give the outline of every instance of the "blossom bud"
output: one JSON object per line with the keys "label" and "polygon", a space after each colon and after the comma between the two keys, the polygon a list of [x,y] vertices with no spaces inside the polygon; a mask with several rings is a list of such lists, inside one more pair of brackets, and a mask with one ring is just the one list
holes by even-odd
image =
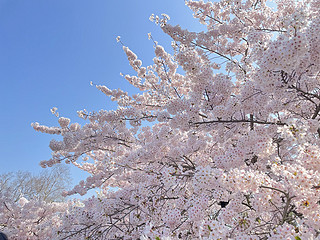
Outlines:
{"label": "blossom bud", "polygon": [[69,123],[70,123],[70,119],[68,118],[60,117],[58,121],[61,127],[64,128],[68,127]]}

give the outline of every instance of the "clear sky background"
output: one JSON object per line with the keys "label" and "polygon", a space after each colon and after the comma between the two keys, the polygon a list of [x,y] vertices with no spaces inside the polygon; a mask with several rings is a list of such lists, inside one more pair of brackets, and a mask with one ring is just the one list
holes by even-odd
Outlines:
{"label": "clear sky background", "polygon": [[[101,109],[115,109],[116,105],[94,87],[90,86],[90,80],[97,84],[103,84],[110,88],[121,88],[132,93],[136,92],[119,73],[129,74],[133,73],[120,44],[116,42],[116,38],[119,34],[123,43],[136,53],[144,65],[151,64],[154,53],[152,41],[148,40],[147,33],[151,32],[154,39],[171,51],[171,39],[162,32],[160,27],[149,21],[149,16],[153,13],[157,15],[166,13],[171,17],[170,24],[179,24],[184,28],[196,30],[199,24],[192,16],[192,12],[185,5],[183,0],[67,0],[0,0],[0,78],[1,82],[0,93],[0,154],[0,173],[23,170],[38,173],[41,169],[39,162],[50,158],[51,152],[48,146],[50,141],[54,136],[34,131],[30,124],[34,122],[50,126],[58,126],[57,118],[49,112],[52,107],[57,107],[60,116],[69,117],[73,123],[79,121],[76,111],[84,109],[91,111],[97,111]],[[71,170],[74,184],[86,176],[73,167]]]}

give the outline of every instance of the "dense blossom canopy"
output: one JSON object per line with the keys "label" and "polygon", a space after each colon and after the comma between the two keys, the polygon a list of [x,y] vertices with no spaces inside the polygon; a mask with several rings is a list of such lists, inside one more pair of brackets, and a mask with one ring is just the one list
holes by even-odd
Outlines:
{"label": "dense blossom canopy", "polygon": [[[218,2],[186,1],[187,5],[207,30],[197,33],[171,25],[167,15],[149,17],[167,34],[173,38],[171,55],[154,40],[155,56],[153,65],[143,66],[142,61],[126,46],[122,47],[136,74],[123,76],[127,81],[140,90],[139,94],[131,96],[122,90],[112,90],[104,86],[95,86],[119,105],[116,110],[95,112],[79,111],[79,116],[89,122],[83,126],[63,117],[59,119],[60,127],[48,127],[33,123],[34,130],[63,136],[63,141],[52,140],[49,145],[53,152],[51,160],[40,162],[43,167],[49,167],[62,162],[70,163],[89,173],[89,177],[65,194],[86,194],[90,188],[101,188],[101,194],[79,203],[67,203],[63,212],[52,205],[44,214],[45,222],[54,218],[55,228],[48,230],[45,226],[29,232],[29,239],[37,239],[45,231],[49,239],[252,239],[320,239],[320,131],[319,127],[320,97],[320,29],[320,0],[279,0],[271,3],[261,0],[222,0]],[[1,205],[0,224],[7,218],[14,219],[5,223],[7,228],[22,226],[29,220],[35,225],[42,221],[34,222],[33,212],[18,223],[19,211],[29,211],[40,203],[21,202],[19,206]],[[117,191],[109,191],[109,186],[116,187]]]}

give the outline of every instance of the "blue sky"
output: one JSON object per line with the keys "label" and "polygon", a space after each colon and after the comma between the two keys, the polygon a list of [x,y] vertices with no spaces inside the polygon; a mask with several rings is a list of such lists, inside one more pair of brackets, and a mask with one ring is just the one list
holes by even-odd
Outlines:
{"label": "blue sky", "polygon": [[[198,23],[192,16],[192,12],[184,5],[184,0],[97,0],[93,1],[75,0],[0,0],[0,74],[1,84],[0,93],[1,99],[0,103],[1,115],[0,173],[22,170],[38,173],[41,169],[39,162],[50,158],[51,154],[48,145],[53,136],[33,131],[30,124],[37,121],[41,124],[52,126],[58,125],[57,118],[50,113],[51,107],[57,107],[60,115],[71,118],[72,123],[79,121],[76,111],[84,109],[91,111],[116,108],[115,104],[108,99],[94,87],[90,86],[90,81],[99,84],[103,84],[111,88],[121,88],[132,93],[136,91],[118,73],[133,73],[122,50],[121,45],[114,40],[119,34],[124,44],[135,52],[145,65],[150,64],[154,55],[152,42],[148,40],[147,33],[151,32],[154,38],[162,45],[170,49],[170,38],[161,31],[160,27],[149,21],[149,16],[153,13],[157,15],[167,13],[171,18],[170,23],[179,24],[185,28],[197,29]],[[72,168],[74,184],[85,176]]]}

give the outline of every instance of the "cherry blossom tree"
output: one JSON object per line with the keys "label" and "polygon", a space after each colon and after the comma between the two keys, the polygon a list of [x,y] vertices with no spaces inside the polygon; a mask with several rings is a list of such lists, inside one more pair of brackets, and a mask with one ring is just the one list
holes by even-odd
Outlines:
{"label": "cherry blossom tree", "polygon": [[0,231],[4,231],[8,235],[9,239],[16,240],[22,240],[57,239],[57,232],[55,229],[61,226],[62,222],[61,215],[71,205],[76,204],[71,202],[54,202],[50,203],[39,199],[30,201],[24,197],[22,197],[16,202],[11,200],[10,195],[0,192],[0,198],[1,202],[0,207]]}
{"label": "cherry blossom tree", "polygon": [[[89,189],[100,188],[101,193],[78,204],[71,204],[60,218],[56,230],[56,239],[274,239],[319,239],[320,223],[320,140],[319,118],[320,104],[319,76],[320,64],[320,0],[279,0],[272,2],[257,0],[222,0],[218,2],[186,1],[186,5],[194,12],[194,16],[208,30],[197,33],[171,25],[167,15],[158,16],[152,15],[150,19],[160,26],[165,33],[172,37],[172,51],[167,51],[149,36],[154,43],[155,55],[152,66],[144,66],[137,56],[127,47],[122,46],[129,62],[136,74],[123,77],[141,92],[132,96],[121,90],[112,90],[105,86],[97,85],[98,89],[119,104],[116,110],[95,112],[79,111],[79,116],[89,122],[84,125],[70,123],[70,119],[59,117],[59,127],[48,127],[35,122],[32,126],[37,131],[63,136],[63,141],[51,140],[52,158],[40,163],[45,168],[61,162],[70,163],[91,174],[86,180],[82,181],[66,194],[86,194]],[[109,187],[116,187],[117,191],[109,191]]]}
{"label": "cherry blossom tree", "polygon": [[65,198],[60,194],[66,189],[70,181],[70,169],[65,165],[55,165],[49,171],[45,169],[37,175],[34,175],[29,172],[21,172],[1,174],[0,177],[0,231],[4,230],[11,239],[56,239],[56,231],[52,231],[53,227],[57,227],[61,225],[61,220],[59,214],[67,209],[69,204],[75,204],[77,203],[67,202]]}

